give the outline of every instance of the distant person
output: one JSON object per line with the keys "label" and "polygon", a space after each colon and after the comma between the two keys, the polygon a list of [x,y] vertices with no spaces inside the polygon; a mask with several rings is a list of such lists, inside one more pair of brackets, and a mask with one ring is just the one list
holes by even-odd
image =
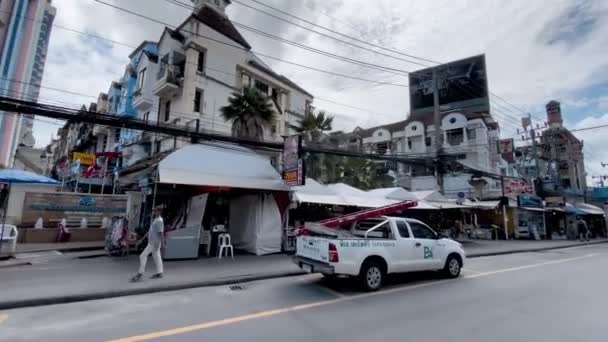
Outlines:
{"label": "distant person", "polygon": [[583,240],[589,241],[589,230],[587,224],[583,218],[579,216],[578,218],[577,216],[577,228],[580,240],[581,241],[585,241]]}
{"label": "distant person", "polygon": [[130,281],[135,282],[140,281],[144,273],[149,255],[152,254],[153,259],[156,267],[156,273],[150,277],[153,279],[159,279],[163,277],[163,266],[161,254],[161,248],[163,239],[164,225],[164,221],[162,217],[162,209],[158,207],[153,210],[154,219],[147,234],[148,236],[148,243],[146,247],[139,257],[140,261],[140,265],[138,273]]}

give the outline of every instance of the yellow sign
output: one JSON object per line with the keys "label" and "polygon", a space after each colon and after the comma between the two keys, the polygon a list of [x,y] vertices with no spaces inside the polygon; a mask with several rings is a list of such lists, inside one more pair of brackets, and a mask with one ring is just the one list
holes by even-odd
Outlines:
{"label": "yellow sign", "polygon": [[94,154],[90,154],[78,152],[74,152],[73,155],[73,161],[80,160],[80,164],[83,165],[90,165],[95,164],[96,160],[96,156]]}

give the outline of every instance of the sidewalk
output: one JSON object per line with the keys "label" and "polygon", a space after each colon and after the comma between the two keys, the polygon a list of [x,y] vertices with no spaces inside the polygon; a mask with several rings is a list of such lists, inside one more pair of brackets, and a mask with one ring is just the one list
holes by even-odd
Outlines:
{"label": "sidewalk", "polygon": [[[122,258],[103,257],[82,259],[77,258],[82,253],[64,253],[62,257],[34,258],[29,265],[0,268],[0,288],[0,310],[22,307],[46,305],[158,292],[200,287],[225,285],[272,278],[305,274],[292,263],[289,256],[282,254],[258,257],[250,255],[239,255],[232,259],[201,258],[197,260],[175,261],[165,261],[165,278],[160,280],[151,280],[146,277],[153,273],[153,261],[149,260],[148,273],[141,283],[129,283],[130,277],[134,275],[138,267],[138,256]],[[491,241],[476,240],[462,243],[469,257],[477,257],[493,255],[536,251],[577,246],[588,244],[575,241]],[[592,240],[590,244],[607,243],[608,239]]]}
{"label": "sidewalk", "polygon": [[82,251],[99,250],[103,250],[104,246],[104,241],[94,241],[92,242],[75,242],[53,243],[18,243],[16,249],[16,254],[25,253],[29,253],[50,251],[71,252]]}
{"label": "sidewalk", "polygon": [[543,240],[539,241],[527,240],[511,240],[507,241],[501,240],[497,241],[487,240],[471,240],[463,241],[462,243],[468,258],[517,253],[532,252],[572,247],[589,244],[608,243],[608,239],[595,239],[588,242],[581,242],[577,240]]}

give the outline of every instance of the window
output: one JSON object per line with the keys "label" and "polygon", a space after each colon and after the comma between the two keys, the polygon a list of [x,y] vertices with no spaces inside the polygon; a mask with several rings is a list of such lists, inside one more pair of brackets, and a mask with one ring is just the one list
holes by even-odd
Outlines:
{"label": "window", "polygon": [[155,143],[155,151],[156,153],[160,153],[161,151],[161,140],[157,140]]}
{"label": "window", "polygon": [[202,112],[201,107],[202,95],[202,91],[197,89],[195,92],[194,103],[194,112],[200,113]]}
{"label": "window", "polygon": [[449,123],[453,124],[456,123],[456,118],[452,117],[449,121]]}
{"label": "window", "polygon": [[107,147],[108,138],[107,135],[104,135],[102,141],[102,152],[106,151]]}
{"label": "window", "polygon": [[415,125],[411,127],[412,132],[413,131],[416,131],[417,130],[417,126]]}
{"label": "window", "polygon": [[382,137],[382,132],[378,132],[377,136],[380,137]]}
{"label": "window", "polygon": [[137,85],[136,89],[142,89],[145,80],[146,68],[144,68],[139,72],[137,80]]}
{"label": "window", "polygon": [[204,73],[205,53],[201,51],[199,51],[197,63],[197,72]]}
{"label": "window", "polygon": [[214,1],[216,6],[220,6],[220,1],[218,0],[216,0]]}
{"label": "window", "polygon": [[146,121],[146,124],[149,120],[149,118],[150,112],[146,112],[147,113],[144,113],[143,119],[145,123]]}
{"label": "window", "polygon": [[277,134],[277,128],[274,124],[271,128],[271,133],[273,136]]}
{"label": "window", "polygon": [[462,128],[457,128],[459,129],[455,129],[447,130],[447,140],[449,145],[452,146],[457,146],[463,143],[464,139],[463,130]]}
{"label": "window", "polygon": [[432,145],[432,138],[430,137],[426,137],[425,140],[425,146],[427,146],[427,147]]}
{"label": "window", "polygon": [[368,238],[378,238],[391,239],[393,238],[391,234],[390,225],[386,219],[366,219],[368,220],[363,220],[356,223],[353,233],[357,236],[364,236],[366,231],[379,224],[384,223],[379,227],[373,231],[368,234]]}
{"label": "window", "polygon": [[119,128],[115,129],[114,142],[114,143],[118,143],[120,142],[121,130],[122,129]]}
{"label": "window", "polygon": [[376,146],[376,152],[381,155],[382,155],[386,154],[389,148],[388,143],[384,142],[385,143],[378,143]]}
{"label": "window", "polygon": [[403,220],[396,220],[397,227],[400,235],[403,238],[409,238],[410,236],[408,228],[406,222]]}
{"label": "window", "polygon": [[249,88],[251,85],[251,80],[250,76],[246,74],[242,74],[242,85],[243,89]]}
{"label": "window", "polygon": [[409,224],[412,230],[412,233],[415,238],[422,239],[434,239],[436,238],[436,234],[429,228],[417,222],[410,221]]}
{"label": "window", "polygon": [[164,120],[166,122],[170,120],[171,102],[172,101],[167,101],[165,105]]}
{"label": "window", "polygon": [[255,88],[259,90],[262,94],[267,95],[268,95],[269,86],[266,84],[260,81],[256,80],[255,83]]}
{"label": "window", "polygon": [[412,147],[412,140],[411,138],[407,138],[407,143],[408,149],[410,149],[411,151]]}
{"label": "window", "polygon": [[467,128],[467,136],[468,140],[476,140],[476,129],[474,128]]}

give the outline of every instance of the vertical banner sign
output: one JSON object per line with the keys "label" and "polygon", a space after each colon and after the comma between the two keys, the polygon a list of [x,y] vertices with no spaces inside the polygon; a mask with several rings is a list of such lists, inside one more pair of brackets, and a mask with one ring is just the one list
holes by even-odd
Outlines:
{"label": "vertical banner sign", "polygon": [[303,164],[301,156],[301,149],[302,139],[300,135],[292,135],[284,139],[283,156],[282,154],[283,164],[283,178],[287,185],[292,186],[299,186],[304,185]]}

